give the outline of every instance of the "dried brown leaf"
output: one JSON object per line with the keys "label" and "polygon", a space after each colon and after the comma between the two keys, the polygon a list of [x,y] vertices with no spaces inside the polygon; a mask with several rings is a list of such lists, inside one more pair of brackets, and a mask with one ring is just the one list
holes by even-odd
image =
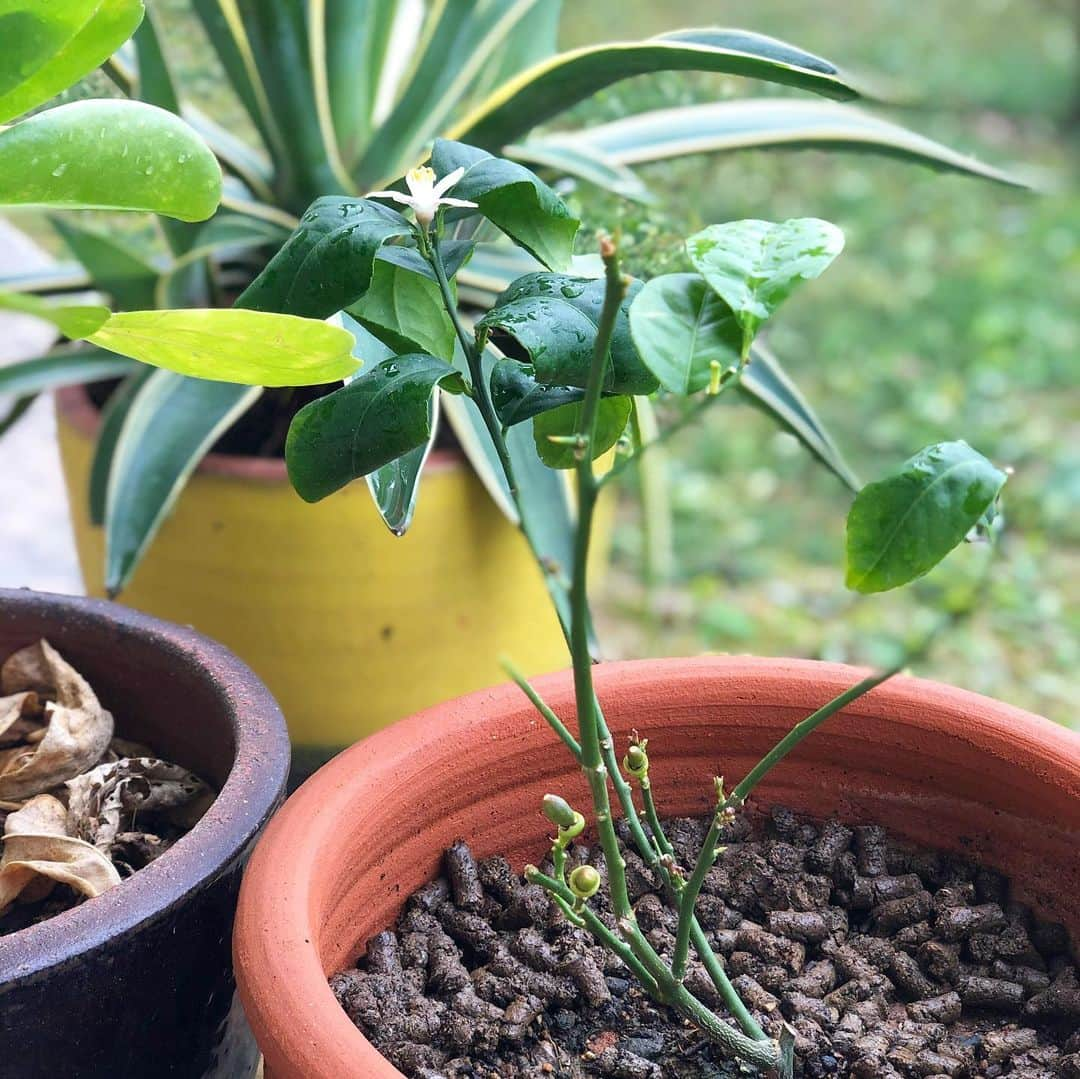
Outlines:
{"label": "dried brown leaf", "polygon": [[103,764],[67,782],[69,832],[104,850],[108,851],[120,832],[133,833],[138,820],[148,815],[176,827],[189,828],[200,818],[213,799],[212,789],[185,768],[151,757],[136,757]]}
{"label": "dried brown leaf", "polygon": [[120,876],[108,858],[93,846],[67,834],[67,809],[57,798],[46,794],[33,797],[18,811],[8,815],[5,823],[2,854],[0,858],[0,916],[19,896],[28,894],[35,900],[43,897],[41,880],[65,884],[88,897],[94,897],[121,882]]}
{"label": "dried brown leaf", "polygon": [[0,746],[13,746],[24,742],[27,736],[40,726],[43,702],[35,691],[24,691],[0,698]]}
{"label": "dried brown leaf", "polygon": [[46,699],[45,712],[47,724],[39,742],[0,751],[0,800],[16,800],[26,798],[52,788],[78,775],[95,764],[106,750],[113,735],[112,715],[103,709],[88,684],[44,639],[13,654],[0,666],[0,691],[9,696],[32,691]]}

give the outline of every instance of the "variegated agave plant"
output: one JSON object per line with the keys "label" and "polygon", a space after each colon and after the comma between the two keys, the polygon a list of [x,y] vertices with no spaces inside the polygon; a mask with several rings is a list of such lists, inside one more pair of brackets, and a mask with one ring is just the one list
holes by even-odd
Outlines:
{"label": "variegated agave plant", "polygon": [[[766,146],[864,150],[1005,182],[1007,175],[844,103],[860,97],[858,85],[833,63],[771,38],[740,30],[686,29],[644,40],[557,51],[558,0],[190,0],[258,137],[251,146],[188,104],[167,62],[168,45],[150,13],[132,44],[106,61],[105,69],[128,95],[183,115],[213,148],[227,178],[221,211],[201,227],[162,219],[165,250],[153,260],[123,240],[66,219],[56,225],[79,263],[1,282],[0,287],[45,295],[96,288],[120,308],[225,306],[263,269],[314,198],[369,193],[423,161],[440,135],[518,161],[550,177],[572,177],[637,199],[646,193],[632,166],[687,154]],[[265,391],[134,365],[107,408],[93,473],[91,516],[106,528],[106,581],[112,591],[120,590],[201,456]],[[689,69],[741,76],[808,92],[815,99],[738,100],[644,113],[585,130],[559,131],[558,116],[596,92],[633,74]],[[367,330],[396,349],[403,341],[452,360],[455,340],[442,326],[414,325],[404,333],[393,300],[434,286],[389,247],[381,253],[362,306],[347,312],[350,328]],[[847,480],[849,473],[819,422],[774,359],[763,352],[741,389],[801,439],[825,464]],[[83,344],[0,372],[0,390],[26,397],[58,385],[89,380],[93,350]],[[479,242],[456,277],[463,297],[482,308],[531,264],[521,251]],[[410,523],[422,453],[368,479],[389,527],[401,532]],[[447,414],[464,448],[495,498],[512,513],[466,407],[448,399]],[[540,480],[529,490],[540,519],[570,535],[564,486],[550,470],[534,468]],[[519,452],[535,453],[526,439]]]}

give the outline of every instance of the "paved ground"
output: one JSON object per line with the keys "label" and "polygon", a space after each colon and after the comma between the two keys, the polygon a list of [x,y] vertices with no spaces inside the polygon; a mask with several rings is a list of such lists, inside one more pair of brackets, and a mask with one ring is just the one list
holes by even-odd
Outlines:
{"label": "paved ground", "polygon": [[[80,593],[82,588],[68,517],[66,496],[60,471],[51,399],[44,395],[0,442],[0,586],[21,586],[50,591]],[[5,313],[0,314],[0,365],[39,354],[49,346],[53,336],[49,327],[37,320]],[[31,266],[45,257],[36,247],[4,221],[0,219],[0,268]],[[11,399],[0,394],[0,415],[5,414]]]}

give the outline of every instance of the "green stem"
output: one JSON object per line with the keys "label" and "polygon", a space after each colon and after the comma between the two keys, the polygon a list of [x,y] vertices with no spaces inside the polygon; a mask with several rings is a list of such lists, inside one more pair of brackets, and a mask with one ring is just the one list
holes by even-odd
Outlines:
{"label": "green stem", "polygon": [[674,855],[674,850],[667,838],[660,821],[656,808],[648,775],[646,774],[641,781],[642,800],[645,808],[646,816],[653,838],[653,844],[660,855]]}
{"label": "green stem", "polygon": [[680,983],[685,976],[689,951],[692,923],[695,917],[696,902],[707,873],[713,864],[723,818],[719,808],[714,815],[705,839],[700,849],[693,872],[678,897],[679,915],[672,961],[672,974]]}
{"label": "green stem", "polygon": [[538,694],[525,677],[507,657],[503,656],[500,660],[500,664],[509,676],[522,691],[549,725],[580,763],[581,757],[581,746],[555,713]]}
{"label": "green stem", "polygon": [[827,703],[799,723],[770,750],[734,789],[721,808],[738,807],[744,803],[749,795],[775,765],[781,761],[820,725],[840,710],[902,671],[907,664],[906,662],[879,673],[865,678]]}

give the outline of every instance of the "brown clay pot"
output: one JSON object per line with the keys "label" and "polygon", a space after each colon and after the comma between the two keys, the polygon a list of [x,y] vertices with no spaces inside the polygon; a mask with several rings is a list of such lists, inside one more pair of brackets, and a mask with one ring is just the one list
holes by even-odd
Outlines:
{"label": "brown clay pot", "polygon": [[84,675],[125,736],[152,745],[162,756],[191,768],[218,787],[218,797],[195,827],[162,856],[112,890],[44,921],[0,938],[0,1079],[121,1076],[127,1079],[245,1079],[255,1073],[258,1053],[237,1002],[231,965],[231,932],[242,867],[261,828],[283,797],[290,749],[283,718],[272,697],[250,670],[222,647],[194,632],[107,602],[0,589],[0,659],[44,636]]}
{"label": "brown clay pot", "polygon": [[[339,1007],[325,979],[352,963],[371,935],[392,925],[407,895],[437,874],[443,848],[464,836],[480,857],[502,852],[518,867],[544,857],[550,826],[538,811],[543,793],[556,790],[584,808],[589,802],[581,775],[565,750],[515,686],[506,686],[470,695],[419,714],[358,744],[321,769],[291,798],[260,840],[242,885],[233,952],[241,998],[265,1058],[267,1079],[390,1079],[401,1075],[367,1042]],[[877,822],[913,842],[966,853],[1013,876],[1017,897],[1080,932],[1080,736],[1036,716],[965,691],[922,680],[897,677],[830,720],[770,775],[755,797],[760,805],[777,801],[813,815],[835,814],[850,822]],[[649,736],[655,790],[664,814],[707,812],[715,773],[738,778],[799,719],[856,681],[864,673],[846,666],[794,660],[705,658],[609,664],[596,669],[596,684],[610,724],[621,744],[633,727]],[[573,717],[573,693],[568,674],[538,679],[537,687],[562,718]]]}

